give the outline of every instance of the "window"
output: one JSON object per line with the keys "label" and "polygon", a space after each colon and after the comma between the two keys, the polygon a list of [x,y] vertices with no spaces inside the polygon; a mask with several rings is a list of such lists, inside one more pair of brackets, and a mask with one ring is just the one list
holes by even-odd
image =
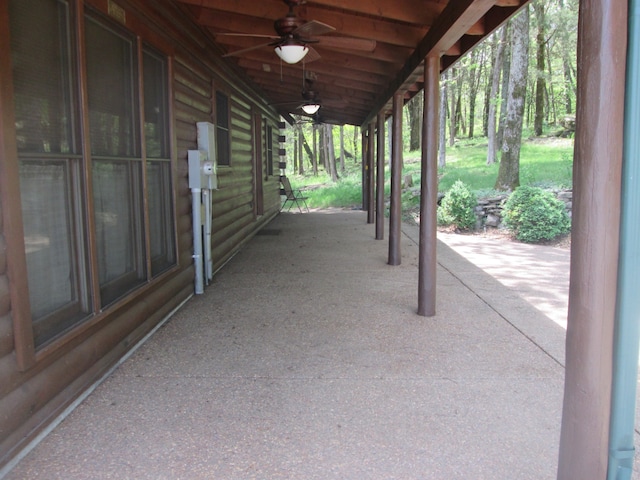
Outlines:
{"label": "window", "polygon": [[99,281],[102,307],[104,307],[146,280],[146,268],[144,247],[142,197],[142,161],[136,128],[138,112],[133,107],[138,104],[135,93],[134,46],[132,39],[126,37],[88,16],[86,23],[87,80],[92,162],[93,195]]}
{"label": "window", "polygon": [[77,104],[72,74],[75,66],[72,52],[71,11],[66,1],[34,0],[28,2],[15,0],[10,3],[10,19],[17,143],[19,152],[21,197],[27,272],[34,338],[37,345],[42,344],[89,315],[91,311],[91,297],[88,290],[88,265],[82,180],[83,166],[77,134]]}
{"label": "window", "polygon": [[151,274],[155,276],[175,264],[176,256],[172,222],[173,216],[172,208],[171,167],[169,151],[169,123],[167,107],[168,90],[167,81],[167,64],[165,58],[146,48],[143,53],[144,122],[145,147],[146,151],[147,192],[150,235]]}
{"label": "window", "polygon": [[230,165],[230,142],[229,119],[229,98],[224,94],[220,92],[216,92],[216,127],[217,155],[217,165]]}
{"label": "window", "polygon": [[[145,45],[139,53],[138,40],[112,23],[88,12],[85,18],[86,59],[78,58],[73,3],[63,0],[11,0],[9,5],[13,83],[15,95],[16,133],[20,166],[20,184],[31,320],[36,347],[40,347],[176,264],[168,111],[168,69],[165,57]],[[84,60],[86,67],[88,107],[80,110],[80,89],[76,80],[79,64]],[[83,116],[88,118],[89,130],[84,138],[79,134]],[[83,155],[84,144],[90,145],[90,162]],[[94,252],[89,251],[89,239],[93,239]],[[100,290],[92,291],[96,281]]]}

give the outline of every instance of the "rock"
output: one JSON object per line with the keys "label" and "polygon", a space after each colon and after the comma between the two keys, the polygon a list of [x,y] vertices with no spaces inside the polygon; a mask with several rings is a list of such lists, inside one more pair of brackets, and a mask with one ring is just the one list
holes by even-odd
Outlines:
{"label": "rock", "polygon": [[486,218],[485,221],[485,225],[487,226],[494,227],[498,227],[500,224],[501,218],[493,214],[489,214]]}

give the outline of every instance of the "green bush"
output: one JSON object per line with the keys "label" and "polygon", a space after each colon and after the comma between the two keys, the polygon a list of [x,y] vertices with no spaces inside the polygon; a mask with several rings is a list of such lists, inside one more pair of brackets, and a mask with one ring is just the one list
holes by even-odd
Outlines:
{"label": "green bush", "polygon": [[570,229],[570,219],[566,211],[564,203],[556,198],[552,193],[537,187],[519,186],[511,195],[506,202],[503,209],[503,219],[506,225],[515,235],[518,240],[529,243],[534,243],[546,240],[552,240],[561,235],[568,233]]}
{"label": "green bush", "polygon": [[444,225],[452,225],[461,230],[474,229],[476,222],[476,218],[474,210],[477,205],[477,197],[461,180],[455,182],[442,200],[437,212],[437,219],[439,224]]}

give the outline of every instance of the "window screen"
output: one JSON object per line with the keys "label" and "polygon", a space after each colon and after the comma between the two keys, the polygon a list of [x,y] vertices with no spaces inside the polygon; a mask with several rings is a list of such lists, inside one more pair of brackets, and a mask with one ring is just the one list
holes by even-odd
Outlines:
{"label": "window screen", "polygon": [[11,43],[18,151],[23,152],[60,153],[77,152],[77,146],[74,141],[74,116],[71,93],[71,59],[70,55],[69,10],[67,2],[61,1],[42,0],[20,1],[10,1]]}
{"label": "window screen", "polygon": [[123,37],[90,17],[87,17],[86,28],[88,94],[90,114],[90,137],[92,154],[101,156],[122,157],[133,157],[139,155],[134,141],[136,120],[134,113],[135,99],[133,93],[134,83],[133,44],[131,39]]}

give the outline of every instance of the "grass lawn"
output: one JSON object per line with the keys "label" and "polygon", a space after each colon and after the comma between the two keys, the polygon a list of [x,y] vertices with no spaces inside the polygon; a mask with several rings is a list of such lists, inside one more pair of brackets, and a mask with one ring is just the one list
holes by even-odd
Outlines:
{"label": "grass lawn", "polygon": [[[520,184],[525,185],[538,186],[544,188],[570,188],[572,183],[573,140],[553,137],[525,140],[522,145],[520,163]],[[461,180],[480,197],[492,194],[499,167],[498,163],[486,165],[486,137],[472,140],[460,140],[452,147],[447,147],[446,164],[445,168],[439,170],[439,191],[445,193],[455,181]],[[337,183],[332,183],[329,177],[321,170],[317,177],[308,171],[304,176],[288,174],[291,178],[294,188],[306,188],[309,198],[309,205],[315,207],[340,207],[351,208],[361,206],[361,165],[349,159],[345,172]],[[415,187],[419,187],[420,179],[420,152],[405,152],[403,176],[412,175]],[[389,176],[387,163],[385,189],[388,196],[389,190]],[[419,201],[414,197],[405,197],[405,201]]]}

